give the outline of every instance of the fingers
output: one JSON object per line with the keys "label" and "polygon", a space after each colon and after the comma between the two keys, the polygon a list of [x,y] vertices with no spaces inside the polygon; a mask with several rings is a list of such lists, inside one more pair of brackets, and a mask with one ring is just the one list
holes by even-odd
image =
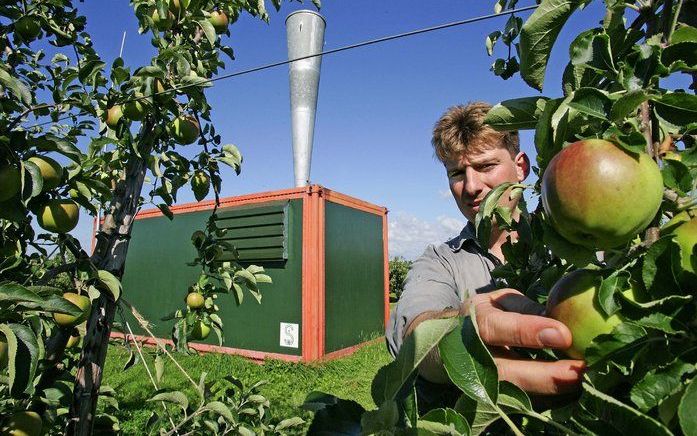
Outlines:
{"label": "fingers", "polygon": [[498,371],[499,379],[509,381],[530,394],[550,395],[574,392],[578,390],[585,364],[581,361],[575,360],[562,360],[553,362],[524,360],[505,357],[494,357]]}
{"label": "fingers", "polygon": [[[550,318],[504,311],[499,307],[525,307],[529,310],[533,309],[535,303],[525,297],[517,291],[510,289],[505,289],[485,294],[479,294],[473,299],[480,336],[485,343],[489,345],[509,346],[531,348],[550,348],[565,349],[571,346],[572,340],[572,334],[564,324]],[[523,302],[528,299],[532,304]]]}

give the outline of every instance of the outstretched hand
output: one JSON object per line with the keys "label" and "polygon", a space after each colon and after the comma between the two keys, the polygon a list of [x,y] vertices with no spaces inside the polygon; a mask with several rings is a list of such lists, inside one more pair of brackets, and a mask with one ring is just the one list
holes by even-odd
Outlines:
{"label": "outstretched hand", "polygon": [[542,316],[545,308],[513,289],[501,289],[493,292],[479,294],[469,300],[469,304],[474,305],[479,333],[484,343],[488,345],[494,357],[498,369],[499,379],[509,381],[529,393],[546,395],[572,392],[578,389],[583,371],[585,367],[584,362],[579,360],[537,361],[518,358],[509,347],[518,347],[538,349],[549,348],[563,350],[571,346],[572,336],[568,328],[563,324],[553,319]]}

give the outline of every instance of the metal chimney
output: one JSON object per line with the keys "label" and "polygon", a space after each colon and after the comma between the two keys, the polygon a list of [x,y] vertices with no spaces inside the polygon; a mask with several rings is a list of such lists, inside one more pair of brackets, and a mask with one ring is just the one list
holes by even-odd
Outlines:
{"label": "metal chimney", "polygon": [[[321,63],[321,55],[292,62],[289,69],[292,134],[295,186],[300,187],[309,185],[311,159]],[[302,10],[291,13],[286,19],[288,52],[289,59],[296,59],[322,52],[326,22],[322,16],[312,11],[306,10]]]}

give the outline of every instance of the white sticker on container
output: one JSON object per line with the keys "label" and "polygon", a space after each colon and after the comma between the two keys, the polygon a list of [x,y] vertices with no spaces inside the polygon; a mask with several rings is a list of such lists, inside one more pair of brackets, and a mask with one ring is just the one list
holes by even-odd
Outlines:
{"label": "white sticker on container", "polygon": [[299,324],[293,323],[288,323],[280,322],[280,346],[284,347],[295,348],[299,348]]}

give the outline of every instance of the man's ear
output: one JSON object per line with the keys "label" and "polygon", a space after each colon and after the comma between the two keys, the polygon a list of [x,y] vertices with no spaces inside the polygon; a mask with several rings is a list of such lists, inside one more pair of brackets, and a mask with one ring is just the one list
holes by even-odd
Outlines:
{"label": "man's ear", "polygon": [[519,152],[515,158],[515,163],[517,168],[517,172],[519,183],[525,180],[529,174],[531,166],[530,167],[530,162],[529,158],[525,152]]}

